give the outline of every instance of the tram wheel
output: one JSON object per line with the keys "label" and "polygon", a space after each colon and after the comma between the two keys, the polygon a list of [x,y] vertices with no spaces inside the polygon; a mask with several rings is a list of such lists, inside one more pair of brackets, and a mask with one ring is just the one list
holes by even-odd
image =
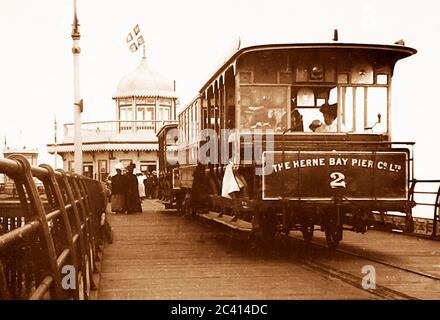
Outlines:
{"label": "tram wheel", "polygon": [[310,242],[312,240],[314,231],[314,224],[311,224],[307,225],[303,225],[301,226],[301,230],[303,237],[306,242]]}
{"label": "tram wheel", "polygon": [[325,231],[326,240],[327,242],[327,246],[331,249],[335,249],[339,244],[339,243],[342,239],[342,228],[338,228],[335,226],[331,226],[333,227],[327,227]]}

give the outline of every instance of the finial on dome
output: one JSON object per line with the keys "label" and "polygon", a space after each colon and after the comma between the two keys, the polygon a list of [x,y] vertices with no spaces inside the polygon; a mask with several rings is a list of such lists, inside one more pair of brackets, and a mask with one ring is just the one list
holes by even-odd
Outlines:
{"label": "finial on dome", "polygon": [[146,48],[144,44],[143,47],[143,57],[141,58],[146,59]]}

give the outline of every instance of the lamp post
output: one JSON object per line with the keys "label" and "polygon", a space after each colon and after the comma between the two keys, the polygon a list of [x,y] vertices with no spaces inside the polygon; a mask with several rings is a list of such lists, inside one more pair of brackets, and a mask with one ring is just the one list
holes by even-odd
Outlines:
{"label": "lamp post", "polygon": [[74,169],[75,173],[79,174],[83,173],[82,147],[81,124],[82,101],[80,97],[79,66],[79,57],[81,50],[79,44],[80,37],[79,24],[77,16],[76,5],[76,0],[74,0],[74,17],[72,27],[72,32],[71,36],[73,41],[72,54],[73,52],[74,78]]}

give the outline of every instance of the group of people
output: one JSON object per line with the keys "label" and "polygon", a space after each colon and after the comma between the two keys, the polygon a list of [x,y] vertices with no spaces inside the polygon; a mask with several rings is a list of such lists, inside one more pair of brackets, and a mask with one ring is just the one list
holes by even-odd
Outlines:
{"label": "group of people", "polygon": [[[281,109],[270,109],[269,111],[263,106],[259,107],[249,107],[244,113],[249,116],[243,119],[247,121],[242,125],[244,127],[252,129],[265,128],[271,128],[277,131],[284,131],[286,128],[287,117],[285,112]],[[337,123],[335,120],[337,117],[337,104],[330,104],[326,103],[321,106],[319,110],[323,115],[323,121],[317,120],[313,120],[309,126],[309,129],[313,132],[321,133],[332,132],[337,132]],[[295,107],[291,114],[291,131],[297,131],[301,132],[304,131],[303,124],[303,117]]]}
{"label": "group of people", "polygon": [[115,166],[116,174],[111,177],[110,185],[111,191],[111,210],[115,213],[124,213],[128,214],[131,213],[142,212],[142,200],[146,198],[154,198],[156,195],[157,178],[154,171],[147,175],[141,173],[135,174],[133,173],[135,165],[131,163],[126,168],[121,162]]}
{"label": "group of people", "polygon": [[140,194],[142,199],[146,198],[151,199],[159,198],[158,197],[158,179],[156,173],[156,171],[153,171],[149,173],[138,173],[138,179]]}
{"label": "group of people", "polygon": [[128,165],[125,169],[125,171],[123,174],[124,166],[121,164],[117,164],[115,167],[116,171],[116,175],[112,176],[111,181],[111,206],[112,212],[117,213],[129,213],[142,212],[141,200],[139,193],[138,181],[137,176],[133,174],[134,168],[133,164]]}

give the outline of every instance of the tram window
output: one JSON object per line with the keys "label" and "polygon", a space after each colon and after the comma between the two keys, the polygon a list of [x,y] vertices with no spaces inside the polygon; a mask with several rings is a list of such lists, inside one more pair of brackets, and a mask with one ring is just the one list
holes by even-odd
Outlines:
{"label": "tram window", "polygon": [[356,120],[355,118],[356,124],[356,131],[358,132],[362,132],[364,131],[364,127],[366,127],[365,122],[364,113],[365,103],[364,105],[365,99],[365,94],[364,88],[360,87],[359,88],[355,88],[356,106],[355,104],[356,112]]}
{"label": "tram window", "polygon": [[[367,121],[366,122],[370,132],[379,133],[383,133],[387,132],[387,88],[375,87],[371,88],[368,88],[368,93],[367,97],[368,105]],[[378,116],[380,113],[380,123],[378,123]]]}
{"label": "tram window", "polygon": [[364,132],[364,104],[365,100],[363,87],[342,87],[340,90],[340,94],[342,123],[344,127],[346,132]]}
{"label": "tram window", "polygon": [[351,87],[343,87],[340,89],[341,95],[341,104],[342,122],[344,125],[346,130],[350,132],[356,131],[355,130],[354,125],[353,102],[353,88]]}
{"label": "tram window", "polygon": [[207,128],[207,109],[205,108],[203,108],[202,113],[203,113],[202,116],[202,128],[205,129]]}
{"label": "tram window", "polygon": [[319,106],[323,105],[324,103],[325,105],[326,100],[322,98],[317,98],[316,100],[317,102],[315,103]]}
{"label": "tram window", "polygon": [[388,83],[388,75],[386,74],[377,74],[376,79],[376,84],[387,85]]}
{"label": "tram window", "polygon": [[241,100],[240,105],[240,127],[250,129],[273,129],[277,131],[282,131],[286,129],[287,125],[287,87],[242,87],[240,90],[240,96]]}
{"label": "tram window", "polygon": [[[383,133],[387,132],[387,88],[383,87],[340,87],[340,94],[341,108],[342,118],[342,122],[347,132],[369,133]],[[378,114],[380,114],[380,123],[378,123]]]}

